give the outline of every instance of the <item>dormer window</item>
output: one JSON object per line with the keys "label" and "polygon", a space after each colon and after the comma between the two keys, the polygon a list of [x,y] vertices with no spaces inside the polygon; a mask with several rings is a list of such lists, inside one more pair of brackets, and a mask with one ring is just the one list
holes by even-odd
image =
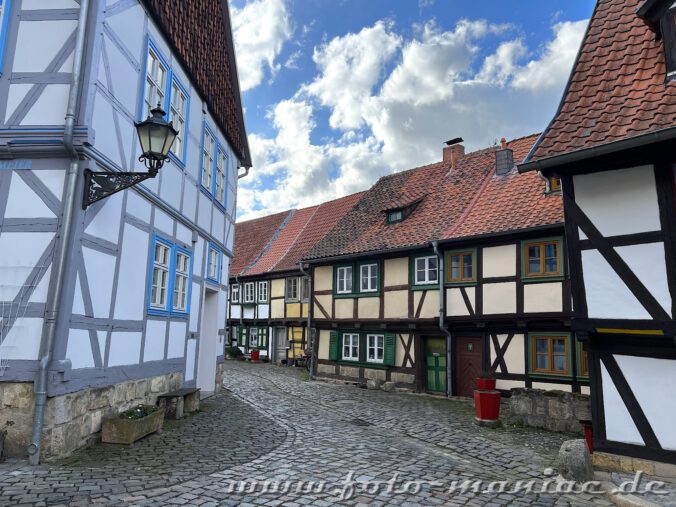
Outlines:
{"label": "dormer window", "polygon": [[404,217],[403,210],[399,210],[389,211],[387,215],[387,219],[388,223],[394,223],[402,221]]}
{"label": "dormer window", "polygon": [[672,80],[676,79],[676,2],[674,2],[668,10],[663,15],[660,21],[660,25],[664,46],[667,76],[667,80]]}
{"label": "dormer window", "polygon": [[643,19],[650,29],[657,34],[657,39],[662,39],[664,45],[664,49],[666,66],[666,80],[672,80],[676,79],[676,2],[673,0],[646,0],[639,8],[637,12],[638,16]]}

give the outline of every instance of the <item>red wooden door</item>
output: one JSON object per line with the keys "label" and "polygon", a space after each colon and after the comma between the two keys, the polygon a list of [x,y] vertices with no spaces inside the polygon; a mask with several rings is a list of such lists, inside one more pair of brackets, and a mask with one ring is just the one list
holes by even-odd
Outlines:
{"label": "red wooden door", "polygon": [[455,339],[456,345],[455,363],[456,378],[455,395],[459,396],[472,397],[476,384],[476,378],[482,373],[483,345],[483,338],[479,337],[459,337]]}

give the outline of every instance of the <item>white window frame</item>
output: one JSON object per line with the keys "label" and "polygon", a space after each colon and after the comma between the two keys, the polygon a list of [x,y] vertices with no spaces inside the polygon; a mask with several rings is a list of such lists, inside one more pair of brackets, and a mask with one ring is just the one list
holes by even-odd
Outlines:
{"label": "white window frame", "polygon": [[[385,336],[382,334],[367,334],[367,340],[366,361],[372,363],[376,363],[381,364],[384,362],[385,340]],[[374,358],[370,358],[371,349],[374,353]],[[380,358],[378,358],[378,353],[380,350]],[[381,344],[379,346],[379,339],[381,340]]]}
{"label": "white window frame", "polygon": [[204,130],[204,135],[202,151],[202,163],[201,184],[208,192],[213,193],[213,188],[214,155],[216,147],[216,142],[215,138],[210,131],[205,125]]}
{"label": "white window frame", "polygon": [[259,281],[258,284],[258,299],[257,299],[259,303],[267,303],[268,301],[268,281]]}
{"label": "white window frame", "polygon": [[245,282],[244,285],[244,297],[243,302],[244,304],[255,303],[255,282]]}
{"label": "white window frame", "polygon": [[309,301],[310,297],[310,278],[305,276],[301,278],[301,292],[300,297],[302,302],[306,302]]}
{"label": "white window frame", "polygon": [[240,302],[240,285],[238,284],[233,284],[231,287],[231,304],[239,304]]}
{"label": "white window frame", "polygon": [[[155,49],[149,44],[147,57],[144,96],[144,118],[149,116],[151,110],[159,105],[163,109],[166,103],[167,81],[169,74],[169,69]],[[163,72],[160,76],[159,72],[160,68]]]}
{"label": "white window frame", "polygon": [[[171,246],[159,240],[155,240],[154,246],[153,265],[153,273],[151,283],[150,308],[166,310],[168,305],[171,254],[172,250]],[[161,251],[161,255],[157,254]]]}
{"label": "white window frame", "polygon": [[[353,291],[353,285],[354,287],[353,274],[354,270],[352,266],[341,266],[337,268],[336,283],[336,294],[351,294]],[[343,283],[343,287],[341,290],[341,280]],[[349,280],[349,289],[347,286]]]}
{"label": "white window frame", "polygon": [[[187,120],[187,111],[189,98],[175,78],[173,78],[172,83],[170,101],[170,118],[178,132],[170,151],[180,160],[184,160],[185,146],[185,140]],[[177,99],[180,103],[176,103]]]}
{"label": "white window frame", "polygon": [[[299,296],[298,277],[291,277],[285,279],[285,301],[290,302],[299,302]],[[290,287],[293,287],[295,295],[290,295],[289,292]]]}
{"label": "white window frame", "polygon": [[225,204],[226,186],[226,173],[227,161],[225,153],[220,148],[217,150],[216,161],[216,170],[215,197],[221,204]]}
{"label": "white window frame", "polygon": [[[360,293],[378,292],[378,263],[369,263],[367,264],[360,264],[359,269],[359,275]],[[365,267],[367,271],[366,278],[364,278],[364,271]],[[364,284],[365,280],[367,282],[366,287]]]}
{"label": "white window frame", "polygon": [[[439,264],[437,256],[431,255],[432,256],[418,257],[414,257],[414,279],[415,285],[425,285],[438,284],[439,278]],[[430,276],[430,272],[432,271],[430,267],[430,261],[433,260],[436,262],[436,268],[433,270],[436,272],[436,276],[433,280]],[[424,275],[422,279],[419,278],[419,274],[418,265],[419,261],[424,261],[424,269],[423,273]]]}
{"label": "white window frame", "polygon": [[[359,361],[359,343],[360,335],[357,333],[343,333],[342,337],[341,348],[341,354],[342,360],[349,361]],[[349,342],[348,349],[348,354],[346,354],[346,340],[350,341]],[[356,351],[356,355],[354,355],[355,349]]]}
{"label": "white window frame", "polygon": [[178,312],[187,312],[188,304],[188,296],[190,273],[190,255],[182,251],[176,250],[174,288],[172,302],[172,310]]}
{"label": "white window frame", "polygon": [[208,269],[207,278],[213,281],[219,281],[220,261],[220,252],[214,246],[209,246],[208,266],[207,269]]}

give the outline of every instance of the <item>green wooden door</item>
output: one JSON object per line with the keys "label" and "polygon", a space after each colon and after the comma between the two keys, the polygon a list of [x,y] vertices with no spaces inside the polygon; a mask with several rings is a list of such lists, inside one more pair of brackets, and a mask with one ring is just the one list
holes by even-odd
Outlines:
{"label": "green wooden door", "polygon": [[445,393],[447,390],[447,373],[446,369],[447,363],[446,359],[445,342],[444,338],[435,338],[426,340],[426,390],[433,392],[441,392]]}

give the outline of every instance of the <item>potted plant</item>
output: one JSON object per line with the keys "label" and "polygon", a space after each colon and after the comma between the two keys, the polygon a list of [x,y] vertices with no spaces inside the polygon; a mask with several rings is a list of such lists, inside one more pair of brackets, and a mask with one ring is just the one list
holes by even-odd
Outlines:
{"label": "potted plant", "polygon": [[477,388],[474,392],[475,412],[475,419],[480,425],[495,426],[499,425],[499,417],[501,396],[500,392],[495,389],[496,381],[493,374],[489,372],[483,372],[477,380]]}
{"label": "potted plant", "polygon": [[0,429],[0,461],[3,461],[4,443],[8,433],[8,428],[12,426],[15,423],[9,419],[8,421],[6,421],[3,429]]}
{"label": "potted plant", "polygon": [[116,416],[104,420],[102,427],[102,442],[106,443],[131,444],[137,440],[147,435],[161,430],[163,425],[165,410],[151,405],[144,405],[140,404]]}
{"label": "potted plant", "polygon": [[496,389],[496,383],[495,374],[489,371],[483,371],[477,379],[477,389],[483,391],[491,391]]}

